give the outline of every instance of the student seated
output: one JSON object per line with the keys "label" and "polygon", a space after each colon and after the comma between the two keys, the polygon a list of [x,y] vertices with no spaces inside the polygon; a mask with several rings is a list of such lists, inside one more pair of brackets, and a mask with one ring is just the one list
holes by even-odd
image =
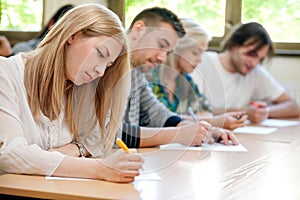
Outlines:
{"label": "student seated", "polygon": [[211,132],[211,124],[204,121],[193,122],[188,120],[183,120],[175,113],[168,110],[156,97],[152,92],[144,73],[162,63],[165,62],[167,56],[174,48],[179,38],[185,34],[184,28],[176,15],[165,8],[154,7],[143,10],[133,20],[128,31],[128,37],[131,54],[132,73],[131,90],[123,122],[123,131],[122,138],[129,147],[150,147],[170,143],[180,143],[186,145],[200,145],[204,142],[213,142],[220,137],[225,141],[232,140],[234,144],[238,142],[232,133],[221,133],[217,131]]}
{"label": "student seated", "polygon": [[[222,53],[210,52],[205,53],[202,61],[191,75],[204,95],[209,98],[210,102],[215,102],[212,104],[214,112],[244,111],[248,114],[248,119],[255,123],[258,123],[268,118],[295,117],[299,115],[298,107],[295,101],[288,95],[284,89],[267,71],[262,65],[262,62],[273,54],[273,47],[271,39],[267,32],[261,24],[254,22],[239,25],[225,40]],[[250,102],[260,101],[255,103]]]}
{"label": "student seated", "polygon": [[[154,69],[149,71],[146,76],[152,88],[153,93],[155,93],[158,99],[168,107],[171,111],[179,113],[184,119],[192,119],[188,112],[189,106],[196,113],[198,120],[204,120],[210,122],[213,126],[223,127],[227,129],[232,129],[243,126],[247,117],[240,112],[231,112],[221,115],[211,115],[211,107],[205,96],[201,94],[196,85],[188,73],[193,72],[197,64],[201,62],[201,54],[207,49],[210,38],[207,32],[198,24],[192,19],[185,18],[181,20],[187,35],[180,39],[174,51],[168,55],[166,62]],[[237,117],[242,117],[238,119]]]}
{"label": "student seated", "polygon": [[129,80],[130,68],[126,35],[119,19],[116,14],[100,4],[83,4],[72,9],[56,23],[35,50],[6,58],[0,57],[0,139],[2,143],[0,151],[0,173],[34,174],[39,175],[73,177],[98,179],[116,182],[132,182],[142,168],[143,158],[137,153],[129,154],[122,150],[112,151],[117,131],[122,120],[129,92],[130,78]]}

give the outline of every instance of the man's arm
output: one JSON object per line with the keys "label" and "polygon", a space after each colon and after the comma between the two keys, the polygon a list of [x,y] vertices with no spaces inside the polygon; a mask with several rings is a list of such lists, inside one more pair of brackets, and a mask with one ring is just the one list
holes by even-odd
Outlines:
{"label": "man's arm", "polygon": [[285,93],[278,98],[274,101],[273,100],[272,104],[267,107],[269,112],[269,117],[271,118],[290,117],[299,117],[299,107],[296,102],[295,100],[290,97]]}
{"label": "man's arm", "polygon": [[149,128],[145,127],[141,127],[141,134],[140,147],[151,147],[165,144],[174,143],[179,143],[185,145],[201,145],[207,137],[209,131],[211,127],[211,125],[206,122],[201,121],[201,122],[196,123],[190,122],[183,125],[181,121],[176,127]]}
{"label": "man's arm", "polygon": [[275,118],[294,117],[298,117],[299,115],[299,108],[296,102],[285,93],[278,98],[269,105],[268,106],[266,102],[257,101],[259,102],[252,103],[252,105],[247,108],[247,113],[249,117],[249,121],[250,120],[255,123],[258,123],[268,118]]}

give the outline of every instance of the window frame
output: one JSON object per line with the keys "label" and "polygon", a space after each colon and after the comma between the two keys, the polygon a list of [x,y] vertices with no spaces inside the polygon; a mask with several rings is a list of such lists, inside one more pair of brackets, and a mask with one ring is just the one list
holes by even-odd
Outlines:
{"label": "window frame", "polygon": [[[12,46],[18,42],[27,41],[35,37],[39,34],[42,29],[42,27],[41,26],[41,30],[39,31],[1,31],[0,29],[0,35],[4,35],[10,42]],[[45,22],[45,12],[44,12],[46,8],[45,7],[45,0],[42,0],[43,7],[42,18],[42,26]]]}
{"label": "window frame", "polygon": [[[226,0],[225,16],[225,20],[224,35],[226,35],[232,26],[236,24],[241,22],[242,0]],[[275,54],[278,55],[300,55],[300,43],[284,43],[274,42]],[[0,31],[0,35],[3,35],[7,37],[13,46],[17,42],[28,40],[36,36],[40,32],[33,32],[11,31]],[[125,17],[126,13],[125,12],[126,0],[107,0],[108,8],[115,12],[119,17],[124,25],[125,21]],[[222,37],[213,37],[209,45],[209,50],[217,51],[221,51],[220,44],[224,36]],[[43,0],[43,11],[45,10],[45,0]],[[45,13],[43,12],[43,25],[44,23],[44,17]]]}
{"label": "window frame", "polygon": [[[220,52],[218,51],[221,51],[220,44],[224,37],[235,24],[241,23],[242,7],[242,0],[226,0],[225,17],[225,19],[224,36],[220,37],[212,37],[212,39],[210,43],[209,44],[208,50]],[[295,55],[299,56],[300,54],[300,43],[291,43],[273,42],[276,56],[277,55]],[[117,13],[124,24],[126,12],[125,14],[125,12],[126,0],[110,0],[109,3],[110,8],[114,8],[118,11]],[[120,6],[123,6],[123,9],[120,8]]]}
{"label": "window frame", "polygon": [[[242,8],[242,0],[226,0],[225,22],[225,32],[224,30],[225,36],[229,31],[232,26],[241,22]],[[280,42],[273,42],[274,47],[276,56],[277,55],[300,55],[300,43],[290,43],[284,42],[286,43]],[[224,37],[220,38],[213,38],[212,44],[211,48],[215,48],[220,51],[220,47],[218,47],[223,38]]]}

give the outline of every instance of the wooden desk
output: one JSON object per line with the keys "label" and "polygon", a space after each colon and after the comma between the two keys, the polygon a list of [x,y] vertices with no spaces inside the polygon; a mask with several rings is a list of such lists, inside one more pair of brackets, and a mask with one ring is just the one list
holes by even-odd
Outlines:
{"label": "wooden desk", "polygon": [[[252,139],[264,141],[275,142],[290,143],[299,138],[300,131],[299,128],[300,127],[299,125],[297,126],[291,126],[278,128],[278,130],[270,134],[266,135],[247,135],[237,134],[239,138],[242,137],[247,137],[248,139]],[[284,120],[288,120],[299,121],[300,119],[290,119],[288,118]],[[251,124],[254,126],[259,126],[259,124]]]}
{"label": "wooden desk", "polygon": [[120,184],[94,180],[87,181],[83,180],[70,181],[62,180],[47,180],[42,176],[36,176],[5,174],[0,176],[0,194],[32,197],[36,198],[57,199],[160,199],[244,199],[300,199],[300,125],[294,127],[280,128],[272,135],[270,140],[265,140],[267,136],[238,135],[239,140],[248,150],[248,152],[201,152],[201,159],[199,159],[200,151],[194,151],[161,150],[156,148],[142,149],[139,150],[145,158],[145,173],[152,172],[156,172],[162,177],[162,181],[136,181],[130,184]]}

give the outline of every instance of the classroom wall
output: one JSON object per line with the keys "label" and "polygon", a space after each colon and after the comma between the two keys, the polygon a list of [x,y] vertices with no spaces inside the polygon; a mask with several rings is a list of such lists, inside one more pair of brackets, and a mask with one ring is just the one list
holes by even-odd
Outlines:
{"label": "classroom wall", "polygon": [[276,56],[272,59],[270,63],[268,63],[266,67],[271,74],[286,88],[288,93],[294,98],[295,98],[299,106],[300,106],[300,55],[298,56]]}

